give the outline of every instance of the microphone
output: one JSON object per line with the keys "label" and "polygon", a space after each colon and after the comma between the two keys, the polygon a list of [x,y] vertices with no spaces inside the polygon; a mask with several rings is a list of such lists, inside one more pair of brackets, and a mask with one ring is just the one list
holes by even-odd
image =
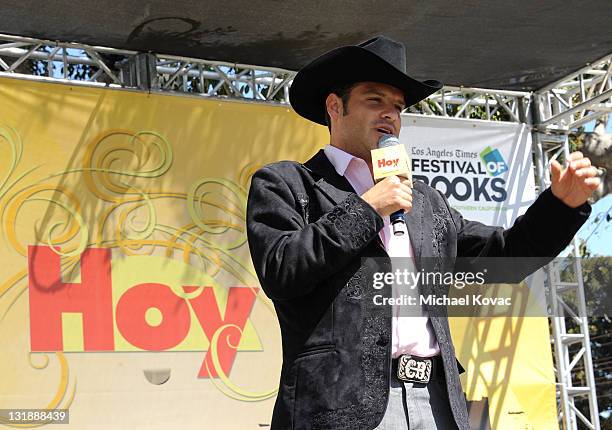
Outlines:
{"label": "microphone", "polygon": [[[379,139],[378,148],[371,151],[374,180],[378,181],[392,175],[402,176],[409,179],[412,185],[412,176],[409,164],[409,158],[405,148],[399,141],[398,137],[390,135],[384,135]],[[390,221],[392,225],[394,235],[399,236],[407,233],[404,215],[404,210],[398,210],[390,215]]]}

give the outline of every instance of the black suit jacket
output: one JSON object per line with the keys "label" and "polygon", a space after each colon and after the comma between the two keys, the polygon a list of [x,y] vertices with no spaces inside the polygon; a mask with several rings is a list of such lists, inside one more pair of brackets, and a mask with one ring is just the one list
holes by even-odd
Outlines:
{"label": "black suit jacket", "polygon": [[[382,421],[388,399],[391,358],[391,306],[372,306],[373,294],[391,295],[390,288],[372,289],[372,273],[390,271],[390,260],[378,235],[384,221],[370,205],[358,196],[345,178],[338,174],[322,150],[304,164],[283,161],[265,166],[253,174],[247,208],[247,232],[251,256],[263,290],[273,301],[281,328],[283,357],[279,389],[272,418],[272,429],[372,429]],[[505,256],[555,256],[561,251],[588,217],[590,206],[570,209],[547,190],[509,230],[466,220],[451,208],[442,193],[416,180],[413,190],[413,207],[406,217],[408,230],[415,253],[417,269],[453,271],[454,257]],[[467,412],[445,308],[429,308],[429,314],[441,351],[452,412],[459,429],[468,429]],[[427,264],[438,267],[422,267]]]}

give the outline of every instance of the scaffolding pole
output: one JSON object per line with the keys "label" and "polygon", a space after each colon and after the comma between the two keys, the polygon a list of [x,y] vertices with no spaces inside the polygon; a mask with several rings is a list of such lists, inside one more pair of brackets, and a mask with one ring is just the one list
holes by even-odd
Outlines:
{"label": "scaffolding pole", "polygon": [[[578,241],[575,236],[571,243],[571,258],[576,282],[569,282],[561,280],[561,269],[560,262],[555,260],[543,269],[546,275],[545,288],[547,292],[552,334],[551,339],[556,365],[554,370],[557,382],[556,386],[558,406],[558,417],[562,430],[577,430],[579,421],[588,429],[599,430],[600,426],[590,340],[583,280]],[[532,136],[536,166],[536,174],[538,178],[540,191],[551,185],[549,164],[561,154],[569,155],[568,134],[544,134],[533,129]],[[588,398],[588,413],[584,413],[577,408],[575,400],[584,396]],[[584,370],[584,385],[574,385],[574,378],[579,368],[581,362]],[[571,319],[577,328],[577,333],[567,333],[566,318]],[[572,294],[577,310],[567,304]],[[574,354],[570,348],[578,346]]]}

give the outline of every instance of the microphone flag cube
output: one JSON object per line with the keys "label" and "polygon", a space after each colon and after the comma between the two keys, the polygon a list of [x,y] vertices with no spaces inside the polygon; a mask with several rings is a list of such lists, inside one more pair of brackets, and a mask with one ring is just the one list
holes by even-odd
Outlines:
{"label": "microphone flag cube", "polygon": [[409,159],[405,146],[401,144],[371,150],[372,163],[374,180],[378,181],[393,175],[407,177],[412,184],[412,174],[410,166]]}

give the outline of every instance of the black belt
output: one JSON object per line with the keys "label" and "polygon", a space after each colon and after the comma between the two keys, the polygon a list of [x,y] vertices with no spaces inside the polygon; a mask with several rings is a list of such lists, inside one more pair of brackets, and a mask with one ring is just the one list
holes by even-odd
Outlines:
{"label": "black belt", "polygon": [[402,381],[424,384],[426,384],[431,380],[444,378],[444,371],[442,359],[440,355],[429,357],[420,357],[406,354],[392,359],[392,374]]}

